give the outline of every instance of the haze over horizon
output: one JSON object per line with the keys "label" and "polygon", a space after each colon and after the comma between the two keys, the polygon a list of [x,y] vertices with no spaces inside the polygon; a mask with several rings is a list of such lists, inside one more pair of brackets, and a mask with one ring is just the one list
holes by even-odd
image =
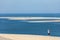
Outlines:
{"label": "haze over horizon", "polygon": [[60,0],[0,0],[0,13],[60,13]]}

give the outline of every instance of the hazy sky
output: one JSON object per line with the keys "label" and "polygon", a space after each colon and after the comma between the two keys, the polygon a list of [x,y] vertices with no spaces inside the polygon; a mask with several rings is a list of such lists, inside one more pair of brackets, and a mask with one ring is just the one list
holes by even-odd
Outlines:
{"label": "hazy sky", "polygon": [[60,13],[60,0],[0,0],[0,13]]}

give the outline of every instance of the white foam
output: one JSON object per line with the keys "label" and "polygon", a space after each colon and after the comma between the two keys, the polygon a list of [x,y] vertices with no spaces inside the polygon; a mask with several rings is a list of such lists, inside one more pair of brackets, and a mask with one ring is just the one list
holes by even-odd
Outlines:
{"label": "white foam", "polygon": [[35,23],[46,22],[60,22],[60,21],[26,21],[30,23]]}
{"label": "white foam", "polygon": [[39,19],[60,19],[60,17],[0,17],[0,18],[4,18],[5,20],[5,18],[11,20],[28,20]]}

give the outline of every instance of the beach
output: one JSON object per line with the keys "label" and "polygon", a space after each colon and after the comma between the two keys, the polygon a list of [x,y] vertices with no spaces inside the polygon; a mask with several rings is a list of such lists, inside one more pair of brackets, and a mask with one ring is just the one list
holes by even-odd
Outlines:
{"label": "beach", "polygon": [[60,37],[47,36],[37,35],[30,35],[18,34],[0,34],[0,40],[60,40]]}

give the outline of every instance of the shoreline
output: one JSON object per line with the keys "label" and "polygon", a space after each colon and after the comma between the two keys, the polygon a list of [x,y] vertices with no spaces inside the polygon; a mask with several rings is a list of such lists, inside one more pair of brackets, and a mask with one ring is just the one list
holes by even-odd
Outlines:
{"label": "shoreline", "polygon": [[1,39],[8,40],[6,39],[11,40],[60,40],[60,37],[56,37],[48,36],[36,35],[30,35],[18,34],[0,34],[0,39],[3,40]]}

